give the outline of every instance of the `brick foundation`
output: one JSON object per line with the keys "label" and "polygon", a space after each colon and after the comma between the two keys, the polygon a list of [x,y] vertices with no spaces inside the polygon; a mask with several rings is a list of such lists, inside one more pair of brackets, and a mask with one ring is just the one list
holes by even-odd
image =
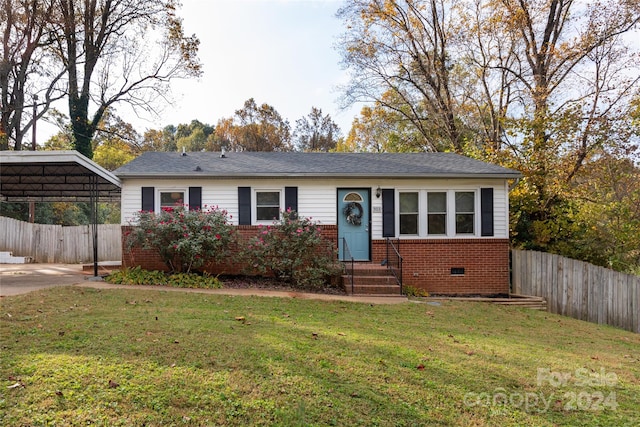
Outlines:
{"label": "brick foundation", "polygon": [[[509,252],[510,248],[508,239],[447,239],[437,240],[422,239],[418,240],[394,240],[403,259],[403,284],[424,289],[431,294],[464,295],[496,295],[509,293]],[[377,239],[373,244],[373,263],[379,263],[386,258],[386,241]],[[464,275],[452,275],[451,268],[464,268]]]}
{"label": "brick foundation", "polygon": [[[509,293],[509,252],[510,248],[508,239],[439,239],[394,240],[403,259],[403,284],[424,289],[431,294],[462,295],[504,295]],[[122,263],[123,267],[141,266],[146,269],[166,271],[167,269],[158,256],[152,252],[136,248],[129,251],[124,241],[130,226],[123,226],[123,250]],[[205,270],[213,274],[247,274],[243,266],[235,262],[232,255],[229,262],[207,265]],[[386,257],[386,241],[381,239],[372,241],[372,262],[379,265]],[[241,244],[262,231],[258,226],[238,226]],[[337,248],[338,232],[336,225],[321,226],[323,236],[333,242]],[[464,268],[464,274],[456,275],[451,272],[451,268]]]}

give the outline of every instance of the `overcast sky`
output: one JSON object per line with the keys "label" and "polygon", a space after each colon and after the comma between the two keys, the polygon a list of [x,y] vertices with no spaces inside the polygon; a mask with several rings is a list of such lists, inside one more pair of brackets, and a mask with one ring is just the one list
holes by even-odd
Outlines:
{"label": "overcast sky", "polygon": [[[141,135],[148,129],[159,129],[170,124],[176,125],[196,119],[214,126],[220,118],[233,116],[235,110],[240,109],[248,98],[254,98],[257,104],[267,103],[272,106],[295,128],[295,121],[310,113],[312,106],[322,109],[324,114],[328,113],[341,129],[344,137],[349,132],[353,118],[360,112],[361,104],[342,112],[338,99],[340,95],[337,86],[347,82],[347,72],[340,66],[340,56],[334,46],[338,37],[343,31],[342,22],[334,16],[344,0],[182,0],[183,6],[179,12],[187,35],[196,34],[201,41],[199,53],[204,73],[200,79],[176,80],[172,85],[175,106],[165,106],[160,118],[138,118],[121,105],[116,105],[117,114],[132,124]],[[42,143],[59,130],[42,120],[38,127],[38,143]],[[56,106],[66,113],[66,103]]]}
{"label": "overcast sky", "polygon": [[[200,56],[205,73],[200,80],[175,82],[176,108],[167,108],[157,127],[170,124],[186,123],[194,119],[214,125],[220,118],[232,116],[234,111],[241,108],[245,100],[253,97],[258,104],[269,103],[295,128],[295,120],[307,115],[314,106],[329,114],[346,135],[360,107],[344,112],[339,109],[337,85],[346,82],[347,75],[340,65],[340,56],[334,47],[337,37],[342,31],[342,23],[334,15],[343,2],[339,0],[183,0],[182,16],[186,34],[196,34],[201,41]],[[153,123],[146,127],[156,127]]]}

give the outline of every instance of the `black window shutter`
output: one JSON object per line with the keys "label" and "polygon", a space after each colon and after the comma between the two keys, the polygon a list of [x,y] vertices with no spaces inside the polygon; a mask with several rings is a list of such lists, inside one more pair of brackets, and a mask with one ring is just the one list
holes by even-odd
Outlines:
{"label": "black window shutter", "polygon": [[239,220],[239,225],[251,225],[251,187],[238,187],[238,198]]}
{"label": "black window shutter", "polygon": [[298,211],[298,187],[285,187],[285,208],[284,206],[285,211],[289,209],[296,212]]}
{"label": "black window shutter", "polygon": [[153,187],[142,187],[142,202],[141,211],[154,212],[155,208],[155,200],[154,202],[155,188]]}
{"label": "black window shutter", "polygon": [[200,210],[202,206],[202,187],[189,187],[189,210]]}
{"label": "black window shutter", "polygon": [[481,188],[481,236],[494,236],[494,218],[493,195],[493,188]]}
{"label": "black window shutter", "polygon": [[382,189],[382,209],[383,217],[382,219],[383,237],[395,237],[395,189]]}

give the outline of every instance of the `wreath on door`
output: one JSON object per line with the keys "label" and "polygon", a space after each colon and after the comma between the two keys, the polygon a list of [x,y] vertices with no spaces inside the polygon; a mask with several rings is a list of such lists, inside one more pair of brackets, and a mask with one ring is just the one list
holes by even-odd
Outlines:
{"label": "wreath on door", "polygon": [[346,220],[349,224],[356,225],[361,225],[363,213],[363,209],[359,202],[349,202],[342,212],[346,215]]}

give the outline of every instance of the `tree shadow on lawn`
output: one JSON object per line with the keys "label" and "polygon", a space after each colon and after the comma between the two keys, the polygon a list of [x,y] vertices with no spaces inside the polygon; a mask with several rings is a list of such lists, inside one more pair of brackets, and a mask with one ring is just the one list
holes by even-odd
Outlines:
{"label": "tree shadow on lawn", "polygon": [[[554,365],[559,358],[576,363],[576,352],[566,347],[550,358],[543,356],[561,340],[567,326],[548,321],[547,335],[526,338],[533,347],[528,350],[519,344],[533,327],[531,317],[545,323],[542,314],[455,303],[435,307],[413,304],[389,307],[345,302],[323,302],[291,299],[177,294],[158,291],[62,288],[14,300],[22,311],[8,321],[3,314],[3,336],[7,336],[3,375],[21,378],[30,389],[34,387],[94,399],[95,395],[146,414],[155,404],[172,414],[188,414],[193,419],[221,421],[280,423],[301,419],[308,423],[354,425],[363,419],[388,424],[435,424],[498,423],[517,425],[513,420],[536,424],[556,422],[568,414],[556,410],[548,414],[529,413],[518,407],[466,406],[466,393],[490,393],[501,387],[515,394],[527,391],[550,393],[549,387],[536,387],[536,359]],[[467,325],[462,313],[486,317]],[[593,414],[578,413],[577,420],[590,421]],[[14,305],[11,300],[2,311],[8,313]],[[119,385],[109,389],[109,380]]]}

